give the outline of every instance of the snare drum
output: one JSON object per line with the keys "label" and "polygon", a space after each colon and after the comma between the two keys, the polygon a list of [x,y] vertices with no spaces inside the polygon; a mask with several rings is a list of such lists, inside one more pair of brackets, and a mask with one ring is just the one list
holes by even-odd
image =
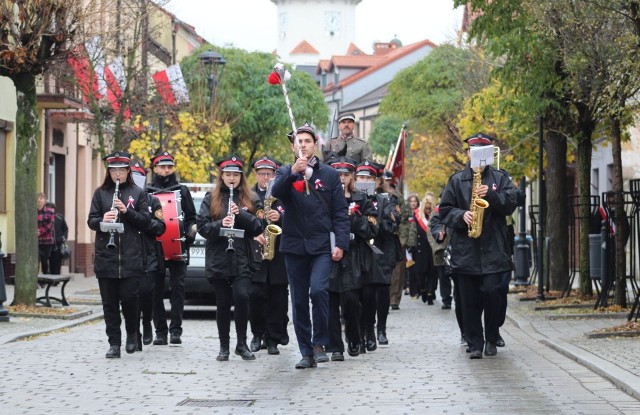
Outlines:
{"label": "snare drum", "polygon": [[187,250],[188,248],[185,239],[185,234],[184,223],[181,205],[181,197],[179,191],[164,193],[156,193],[153,195],[160,200],[161,205],[166,228],[166,231],[156,239],[161,242],[165,261],[187,261],[188,255]]}

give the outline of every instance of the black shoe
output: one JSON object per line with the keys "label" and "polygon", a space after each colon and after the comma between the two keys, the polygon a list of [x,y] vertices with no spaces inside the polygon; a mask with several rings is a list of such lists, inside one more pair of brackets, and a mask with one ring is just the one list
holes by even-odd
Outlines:
{"label": "black shoe", "polygon": [[250,343],[250,351],[253,352],[257,352],[261,349],[262,337],[261,335],[254,335]]}
{"label": "black shoe", "polygon": [[255,355],[251,352],[246,344],[246,340],[242,339],[243,340],[239,339],[237,345],[235,349],[235,354],[240,356],[244,360],[255,360]]}
{"label": "black shoe", "polygon": [[427,297],[427,305],[434,305],[434,301],[435,295],[431,294],[428,294]]}
{"label": "black shoe", "polygon": [[220,346],[220,350],[218,355],[216,358],[217,361],[228,361],[229,359],[230,352],[228,343]]}
{"label": "black shoe", "polygon": [[488,340],[485,344],[485,350],[484,352],[485,356],[496,356],[497,352],[496,344],[491,342],[488,342]]}
{"label": "black shoe", "polygon": [[482,359],[482,351],[480,350],[472,350],[474,351],[470,351],[469,359]]}
{"label": "black shoe", "polygon": [[409,295],[409,293],[410,295],[409,290],[405,290],[404,293],[404,295]]}
{"label": "black shoe", "polygon": [[315,345],[313,348],[313,357],[316,363],[324,363],[329,361],[329,358],[325,352],[323,346],[319,345]]}
{"label": "black shoe", "polygon": [[373,329],[372,329],[366,333],[366,350],[370,352],[374,351],[377,349],[377,345],[376,338],[374,334]]}
{"label": "black shoe", "polygon": [[144,345],[150,345],[153,341],[153,335],[150,321],[149,323],[143,323],[143,330],[142,341]]}
{"label": "black shoe", "polygon": [[267,353],[270,355],[279,355],[280,353],[279,349],[278,349],[277,345],[273,344],[267,346]]}
{"label": "black shoe", "polygon": [[386,331],[384,330],[380,330],[382,331],[378,331],[378,337],[377,337],[379,345],[387,345],[389,344],[388,340],[386,336]]}
{"label": "black shoe", "polygon": [[265,339],[263,339],[261,345],[260,349],[262,350],[266,350],[268,347],[268,346]]}
{"label": "black shoe", "polygon": [[452,304],[443,304],[441,308],[444,310],[448,310],[452,308],[451,305]]}
{"label": "black shoe", "polygon": [[423,303],[426,303],[428,301],[429,297],[426,291],[421,293],[421,299]]}
{"label": "black shoe", "polygon": [[331,361],[345,361],[343,352],[333,352],[331,356]]}
{"label": "black shoe", "polygon": [[360,344],[358,343],[348,342],[347,347],[347,351],[350,356],[355,357],[359,355],[360,353]]}
{"label": "black shoe", "polygon": [[314,358],[310,356],[304,356],[297,364],[296,362],[295,368],[298,369],[304,369],[318,367]]}
{"label": "black shoe", "polygon": [[290,339],[288,335],[284,335],[280,340],[280,344],[284,346],[288,345]]}
{"label": "black shoe", "polygon": [[127,337],[125,345],[125,349],[126,353],[131,354],[135,352],[138,346],[137,335],[135,334],[131,334],[133,335],[127,335]]}
{"label": "black shoe", "polygon": [[505,347],[505,343],[504,339],[500,336],[498,336],[498,339],[495,344],[498,347]]}
{"label": "black shoe", "polygon": [[181,337],[181,335],[179,334],[171,334],[170,337],[170,343],[173,344],[182,344]]}
{"label": "black shoe", "polygon": [[360,345],[360,354],[366,354],[366,347],[364,339],[362,339]]}
{"label": "black shoe", "polygon": [[399,306],[400,305],[392,304],[391,307],[392,310],[398,310],[400,309]]}
{"label": "black shoe", "polygon": [[153,341],[153,345],[166,345],[168,344],[166,335],[156,335],[156,337]]}
{"label": "black shoe", "polygon": [[141,351],[143,350],[142,345],[143,347],[142,338],[142,337],[140,333],[138,333],[137,338],[137,346],[136,351]]}
{"label": "black shoe", "polygon": [[120,346],[111,345],[105,357],[110,359],[111,358],[120,358],[121,356],[121,350]]}

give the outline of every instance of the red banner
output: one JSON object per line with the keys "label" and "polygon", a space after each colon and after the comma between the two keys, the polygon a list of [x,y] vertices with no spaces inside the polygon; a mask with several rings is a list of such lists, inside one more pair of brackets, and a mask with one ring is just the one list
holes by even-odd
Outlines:
{"label": "red banner", "polygon": [[68,55],[67,60],[68,64],[73,69],[75,77],[83,97],[85,103],[90,103],[90,96],[93,95],[94,99],[99,100],[101,96],[98,91],[98,83],[97,74],[91,70],[91,65],[84,46],[82,45],[78,45],[73,48],[72,52]]}
{"label": "red banner", "polygon": [[400,180],[404,177],[405,169],[404,171],[405,156],[406,134],[406,130],[404,126],[403,126],[397,142],[391,167],[394,179]]}

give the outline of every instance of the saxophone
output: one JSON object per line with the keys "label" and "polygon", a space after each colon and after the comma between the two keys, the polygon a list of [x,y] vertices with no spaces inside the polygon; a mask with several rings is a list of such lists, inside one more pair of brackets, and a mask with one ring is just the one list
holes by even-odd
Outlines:
{"label": "saxophone", "polygon": [[468,236],[471,238],[478,238],[482,235],[482,230],[484,214],[485,209],[489,207],[489,203],[485,200],[481,198],[476,194],[476,190],[481,184],[481,170],[478,166],[474,171],[471,195],[470,210],[473,215],[472,221],[468,228]]}
{"label": "saxophone", "polygon": [[268,218],[268,214],[275,199],[271,193],[271,188],[274,180],[271,180],[267,187],[267,191],[265,195],[264,206],[264,217],[266,218],[267,224],[263,233],[265,239],[265,243],[262,247],[262,260],[273,260],[275,253],[275,244],[277,236],[282,233],[282,229],[278,226],[272,223]]}

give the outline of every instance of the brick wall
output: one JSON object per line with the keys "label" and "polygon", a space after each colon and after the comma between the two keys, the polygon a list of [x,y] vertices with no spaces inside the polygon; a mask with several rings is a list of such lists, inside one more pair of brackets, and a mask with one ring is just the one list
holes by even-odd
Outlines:
{"label": "brick wall", "polygon": [[88,244],[76,244],[74,252],[75,252],[75,272],[79,273],[83,273],[87,276],[94,276],[94,245],[90,243]]}

